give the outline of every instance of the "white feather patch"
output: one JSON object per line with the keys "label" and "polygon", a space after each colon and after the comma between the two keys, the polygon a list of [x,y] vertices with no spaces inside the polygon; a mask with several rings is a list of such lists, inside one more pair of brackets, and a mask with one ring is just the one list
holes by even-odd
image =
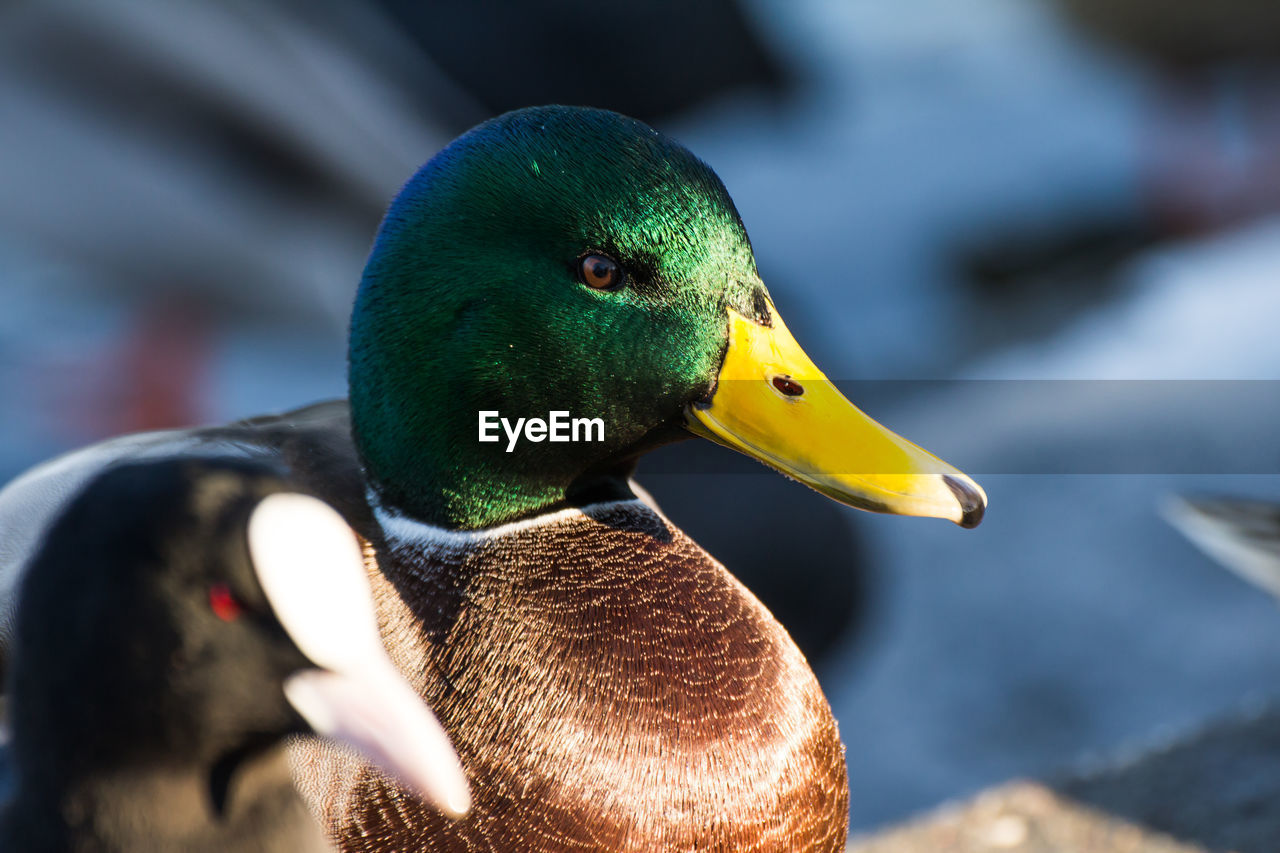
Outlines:
{"label": "white feather patch", "polygon": [[358,748],[388,771],[413,787],[449,816],[460,816],[470,808],[470,794],[463,769],[444,729],[388,658],[378,632],[373,600],[358,539],[339,514],[326,504],[306,495],[286,493],[268,496],[253,510],[248,529],[249,547],[255,570],[274,612],[296,645],[318,667],[293,674],[284,685],[286,697],[317,733],[346,741]]}
{"label": "white feather patch", "polygon": [[382,656],[371,594],[358,541],[350,528],[336,511],[318,499],[301,494],[285,493],[268,496],[255,509],[248,525],[249,548],[256,572],[273,610],[300,650],[317,666],[334,671],[346,671],[371,655]]}

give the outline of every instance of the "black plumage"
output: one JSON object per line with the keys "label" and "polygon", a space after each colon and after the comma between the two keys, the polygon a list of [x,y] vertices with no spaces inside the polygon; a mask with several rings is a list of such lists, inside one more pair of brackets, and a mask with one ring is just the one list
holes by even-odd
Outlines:
{"label": "black plumage", "polygon": [[[280,495],[263,515],[269,497],[290,491],[274,467],[260,461],[173,459],[116,465],[93,479],[50,526],[23,585],[8,683],[12,739],[7,758],[6,801],[0,809],[0,849],[10,853],[188,851],[248,851],[301,853],[332,849],[294,786],[288,754],[289,736],[311,732],[310,720],[331,733],[348,734],[373,718],[400,734],[436,726],[418,699],[396,675],[371,680],[370,702],[408,710],[398,719],[384,708],[354,712],[342,704],[346,664],[312,659],[333,646],[315,638],[331,626],[375,676],[394,672],[378,644],[369,605],[348,596],[351,621],[320,597],[318,621],[288,595],[304,588],[314,570],[318,582],[346,588],[366,582],[354,534],[326,507],[300,495]],[[294,556],[295,530],[273,540],[283,522],[300,521],[303,530],[345,546],[326,573],[325,561]],[[264,542],[284,546],[285,560],[276,560]],[[446,747],[445,774],[456,768]],[[309,693],[290,692],[303,680]]]}

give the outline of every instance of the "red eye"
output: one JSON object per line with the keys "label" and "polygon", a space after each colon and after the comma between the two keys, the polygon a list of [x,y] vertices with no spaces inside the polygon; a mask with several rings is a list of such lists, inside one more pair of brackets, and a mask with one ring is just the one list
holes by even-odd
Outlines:
{"label": "red eye", "polygon": [[233,621],[241,615],[243,607],[226,584],[216,584],[209,589],[209,602],[211,610],[220,619],[227,622]]}

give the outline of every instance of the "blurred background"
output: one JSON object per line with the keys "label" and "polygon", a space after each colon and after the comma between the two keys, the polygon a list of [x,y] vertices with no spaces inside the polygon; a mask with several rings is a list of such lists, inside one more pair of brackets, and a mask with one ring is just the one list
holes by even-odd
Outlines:
{"label": "blurred background", "polygon": [[[1204,558],[1159,517],[1160,500],[1183,491],[1280,497],[1280,6],[1261,0],[1201,4],[1186,0],[653,0],[641,3],[541,0],[481,7],[461,0],[245,0],[182,6],[151,0],[4,3],[0,22],[0,482],[54,453],[120,432],[238,418],[344,394],[346,316],[378,218],[402,182],[449,139],[483,118],[517,106],[556,102],[612,107],[679,138],[720,173],[741,211],[777,306],[811,356],[875,417],[979,478],[992,503],[980,529],[848,511],[704,442],[676,446],[645,461],[641,477],[671,516],[765,599],[802,644],[823,681],[848,748],[854,831],[867,832],[1015,777],[1042,779],[1101,809],[1209,849],[1272,850],[1231,832],[1223,815],[1153,810],[1113,775],[1153,748],[1190,743],[1222,722],[1266,721],[1280,686],[1280,612],[1273,601]],[[1220,762],[1161,799],[1199,802],[1233,784],[1233,808],[1277,822],[1279,781]],[[1103,773],[1123,795],[1079,782]]]}

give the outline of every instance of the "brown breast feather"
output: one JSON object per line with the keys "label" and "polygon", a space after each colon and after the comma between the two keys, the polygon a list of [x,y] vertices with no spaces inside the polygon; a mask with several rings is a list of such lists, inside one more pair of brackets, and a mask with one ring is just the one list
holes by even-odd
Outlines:
{"label": "brown breast feather", "polygon": [[420,688],[454,740],[473,785],[474,811],[461,821],[449,821],[419,803],[354,756],[323,747],[303,748],[303,788],[346,851],[375,851],[842,851],[846,838],[848,792],[843,749],[828,705],[804,658],[784,630],[750,592],[684,534],[636,501],[556,514],[553,521],[512,527],[485,538],[376,542],[368,551],[382,563],[372,574],[390,655]]}

